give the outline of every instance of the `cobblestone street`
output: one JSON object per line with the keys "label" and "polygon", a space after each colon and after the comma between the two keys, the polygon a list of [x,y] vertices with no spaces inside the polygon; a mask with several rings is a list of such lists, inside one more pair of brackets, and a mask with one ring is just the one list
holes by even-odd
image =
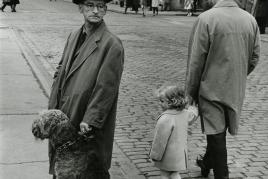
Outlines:
{"label": "cobblestone street", "polygon": [[[144,18],[140,15],[124,14],[108,11],[105,20],[110,30],[119,36],[125,48],[125,67],[120,90],[115,138],[115,143],[124,154],[134,165],[141,175],[148,179],[159,179],[159,172],[149,160],[148,156],[150,149],[155,121],[161,111],[153,91],[164,84],[178,84],[184,87],[187,54],[188,40],[191,27],[196,17],[176,16],[148,16]],[[268,34],[262,36],[261,59],[256,69],[248,78],[246,97],[240,123],[239,136],[227,136],[228,160],[231,178],[268,179],[268,55]],[[0,27],[7,26],[13,29],[32,51],[37,59],[44,59],[47,71],[52,75],[62,53],[65,42],[69,33],[80,26],[83,20],[75,4],[61,0],[56,1],[40,0],[23,0],[17,7],[17,13],[11,13],[8,6],[0,15]],[[200,122],[198,121],[189,128],[188,146],[189,152],[189,171],[182,171],[182,177],[187,178],[199,178],[200,170],[195,164],[195,160],[198,155],[204,153],[206,144],[205,136],[201,133]],[[115,166],[118,158],[115,153],[113,162]]]}

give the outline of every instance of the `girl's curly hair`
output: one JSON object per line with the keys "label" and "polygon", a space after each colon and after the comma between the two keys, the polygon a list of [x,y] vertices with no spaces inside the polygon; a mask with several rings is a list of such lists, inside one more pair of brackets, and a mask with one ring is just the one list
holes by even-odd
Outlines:
{"label": "girl's curly hair", "polygon": [[179,111],[184,109],[187,105],[189,103],[189,99],[187,95],[186,96],[185,91],[177,86],[164,86],[160,88],[156,91],[156,94],[159,99],[159,100],[163,100],[167,103],[168,109],[175,109]]}

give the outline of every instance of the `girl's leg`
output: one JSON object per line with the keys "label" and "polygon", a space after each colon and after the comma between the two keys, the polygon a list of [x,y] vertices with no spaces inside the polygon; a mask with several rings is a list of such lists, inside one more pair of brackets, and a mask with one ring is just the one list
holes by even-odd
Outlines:
{"label": "girl's leg", "polygon": [[158,7],[156,7],[156,13],[158,16]]}
{"label": "girl's leg", "polygon": [[172,172],[170,176],[170,179],[181,179],[180,173],[178,172]]}
{"label": "girl's leg", "polygon": [[170,179],[170,172],[169,171],[161,170],[160,169],[161,179]]}

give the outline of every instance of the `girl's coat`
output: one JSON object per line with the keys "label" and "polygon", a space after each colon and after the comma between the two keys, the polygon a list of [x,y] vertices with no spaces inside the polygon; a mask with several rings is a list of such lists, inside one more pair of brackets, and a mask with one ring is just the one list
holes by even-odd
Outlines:
{"label": "girl's coat", "polygon": [[174,171],[185,170],[187,167],[187,135],[188,123],[192,121],[197,118],[197,110],[191,107],[189,109],[185,109],[181,111],[173,110],[168,110],[162,113],[158,119],[155,130],[155,134],[150,154],[150,156],[155,162],[155,166],[162,170],[170,171]]}

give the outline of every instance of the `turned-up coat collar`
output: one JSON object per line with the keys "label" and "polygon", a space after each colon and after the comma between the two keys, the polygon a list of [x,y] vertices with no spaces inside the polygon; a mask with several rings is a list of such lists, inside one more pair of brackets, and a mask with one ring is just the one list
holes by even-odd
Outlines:
{"label": "turned-up coat collar", "polygon": [[237,3],[233,0],[222,0],[218,1],[215,5],[214,8],[225,7],[239,7]]}

